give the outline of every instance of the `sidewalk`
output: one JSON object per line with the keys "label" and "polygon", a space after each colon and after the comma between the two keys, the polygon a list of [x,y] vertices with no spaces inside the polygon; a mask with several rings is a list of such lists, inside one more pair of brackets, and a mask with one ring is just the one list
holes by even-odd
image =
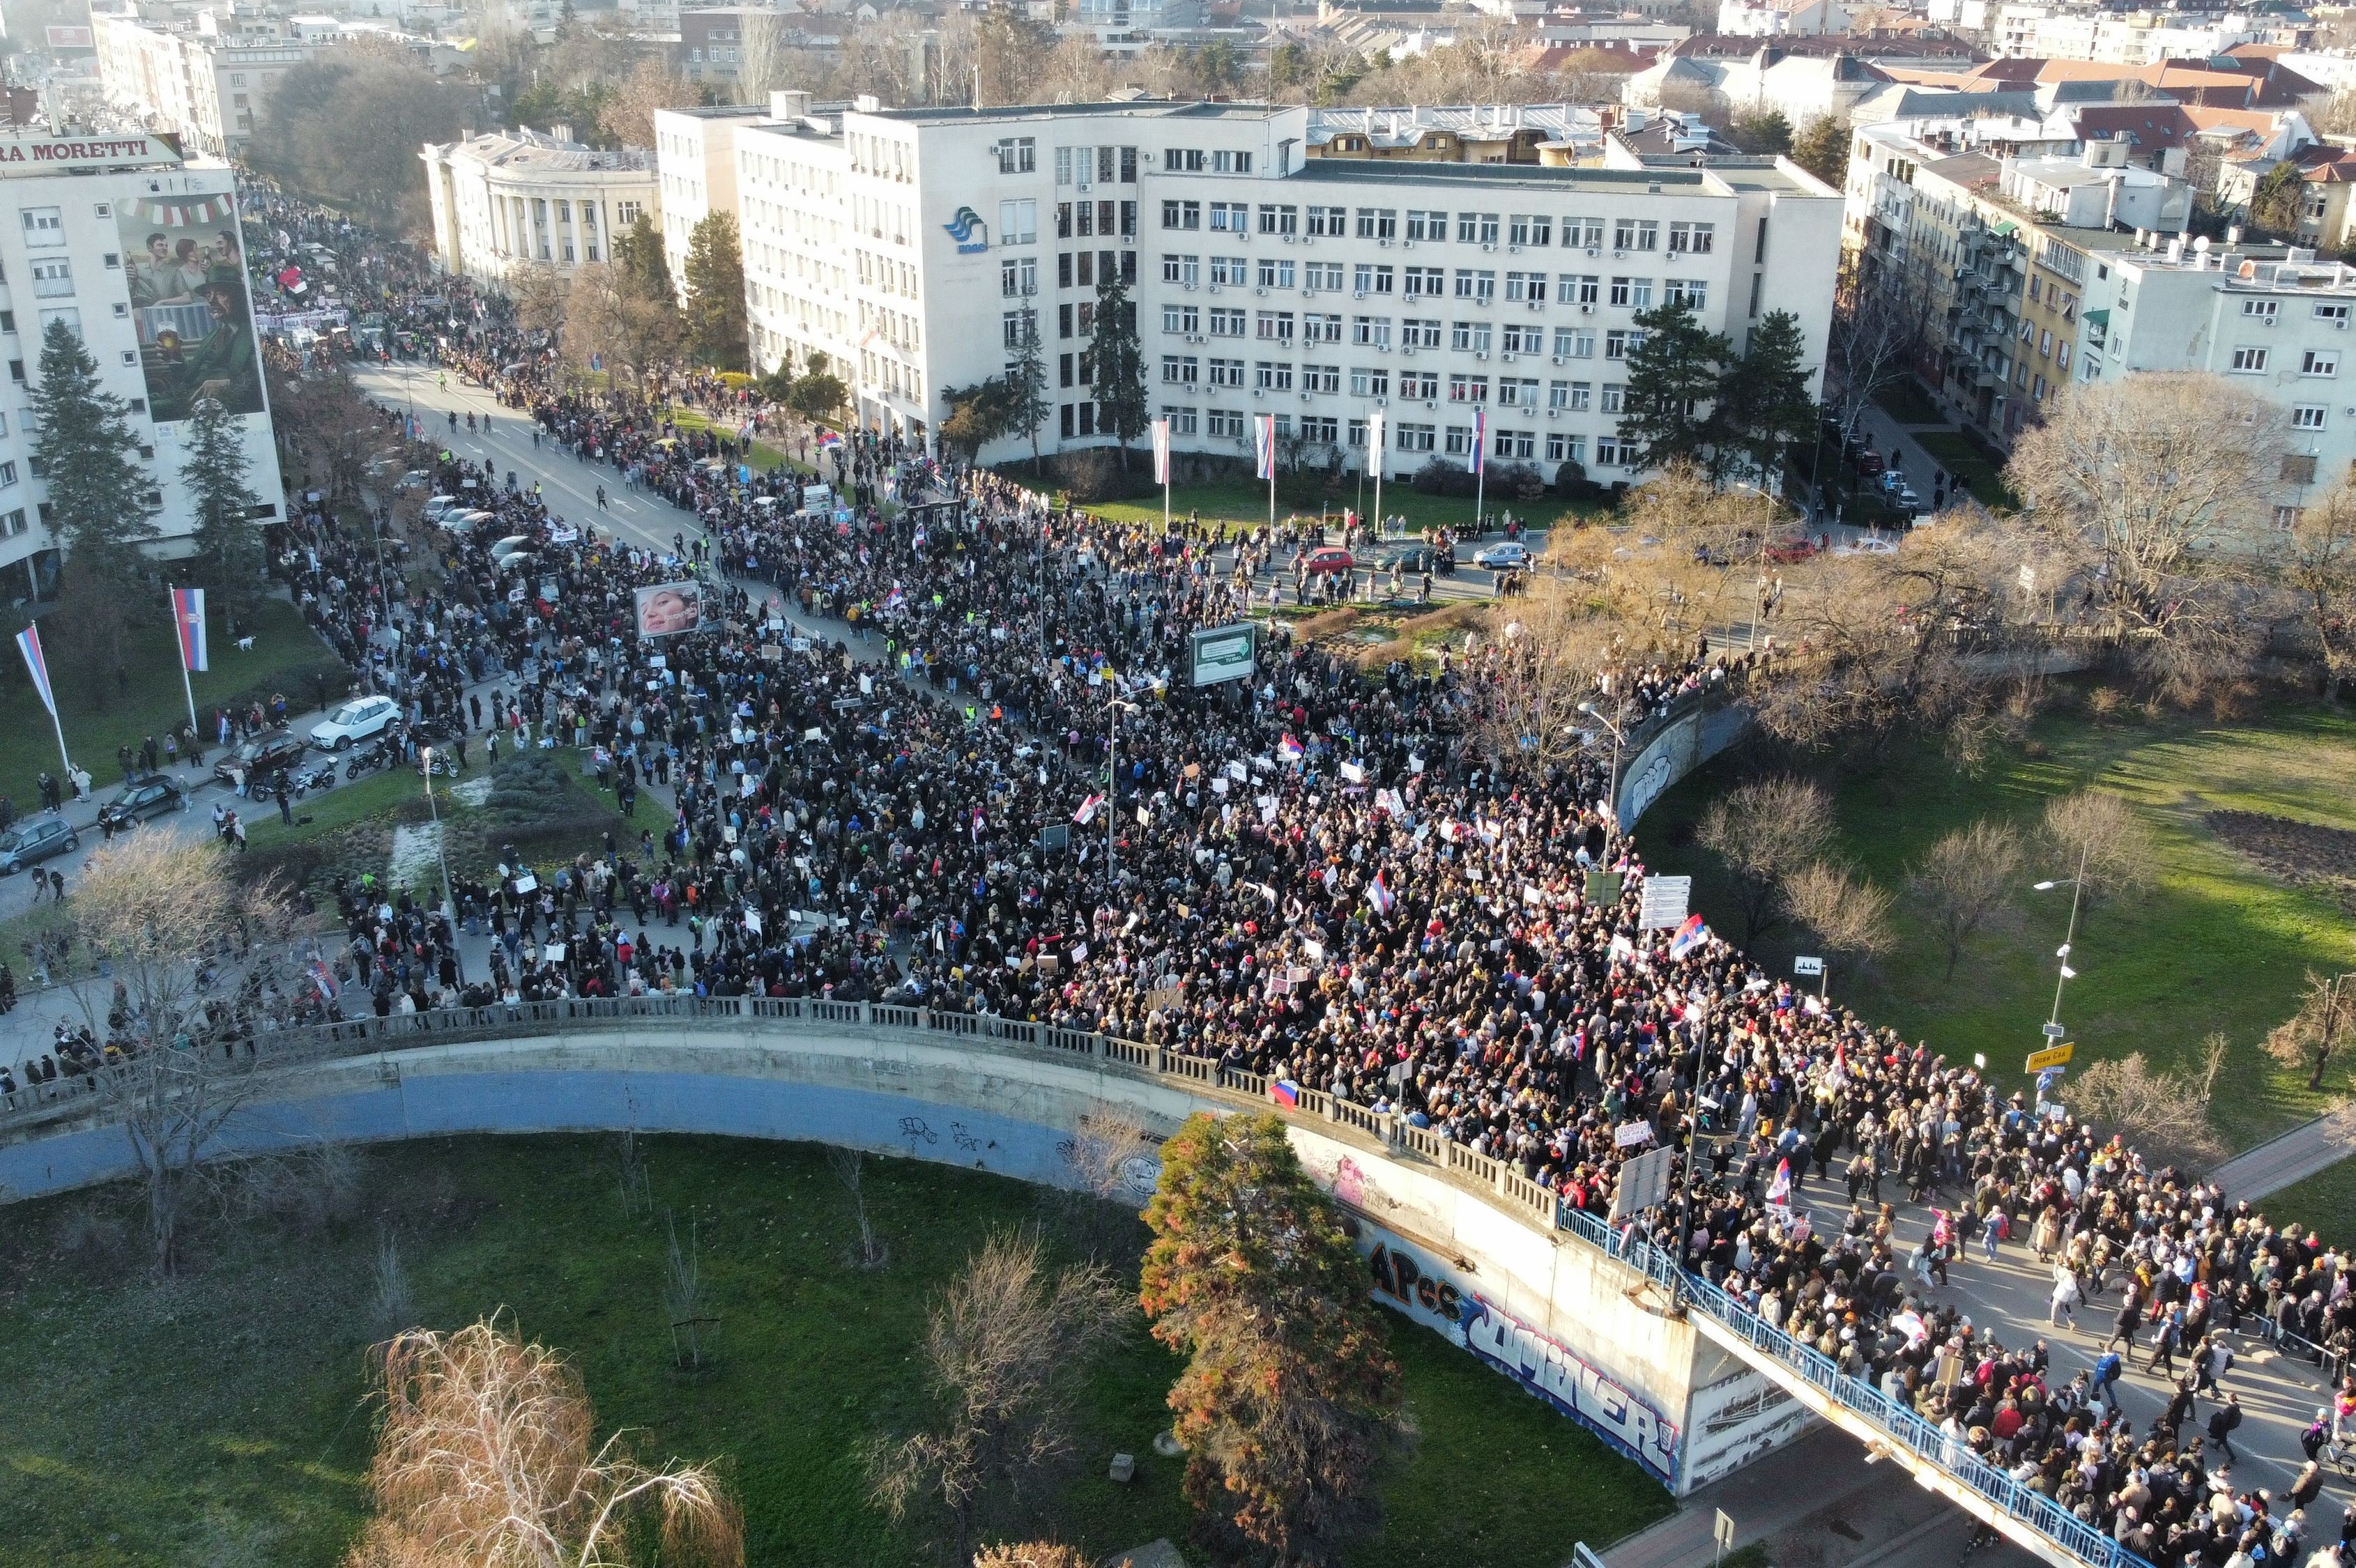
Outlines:
{"label": "sidewalk", "polygon": [[2231,1200],[2258,1200],[2321,1172],[2356,1152],[2356,1104],[2349,1104],[2328,1113],[2224,1163],[2212,1173]]}

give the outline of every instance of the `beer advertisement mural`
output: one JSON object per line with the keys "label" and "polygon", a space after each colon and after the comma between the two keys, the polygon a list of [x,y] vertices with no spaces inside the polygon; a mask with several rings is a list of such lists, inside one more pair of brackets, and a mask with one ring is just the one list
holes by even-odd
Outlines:
{"label": "beer advertisement mural", "polygon": [[160,424],[187,420],[201,399],[212,398],[232,415],[260,413],[265,406],[234,196],[227,192],[202,196],[145,196],[120,203],[117,215],[152,418]]}

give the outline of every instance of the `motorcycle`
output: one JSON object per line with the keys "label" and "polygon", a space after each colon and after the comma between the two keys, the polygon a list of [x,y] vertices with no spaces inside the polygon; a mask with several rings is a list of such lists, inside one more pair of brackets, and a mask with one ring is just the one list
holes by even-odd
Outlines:
{"label": "motorcycle", "polygon": [[284,795],[291,801],[301,799],[305,794],[332,787],[335,778],[333,763],[325,763],[309,769],[294,768],[252,782],[248,790],[250,797],[258,802],[273,802]]}
{"label": "motorcycle", "polygon": [[390,749],[382,741],[379,741],[366,751],[353,753],[345,766],[345,777],[348,780],[357,780],[366,773],[388,766],[393,759]]}

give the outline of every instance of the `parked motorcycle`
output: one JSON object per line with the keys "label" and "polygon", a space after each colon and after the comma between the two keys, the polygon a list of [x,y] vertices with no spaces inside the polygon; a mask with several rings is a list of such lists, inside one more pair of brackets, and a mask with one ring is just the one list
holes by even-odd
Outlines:
{"label": "parked motorcycle", "polygon": [[345,777],[348,780],[357,780],[366,773],[389,766],[394,759],[391,747],[383,740],[379,740],[364,752],[356,752],[349,758],[345,766]]}

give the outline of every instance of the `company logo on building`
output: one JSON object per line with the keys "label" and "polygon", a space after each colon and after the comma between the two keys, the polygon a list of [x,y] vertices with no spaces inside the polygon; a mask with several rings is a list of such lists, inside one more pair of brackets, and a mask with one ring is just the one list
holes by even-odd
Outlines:
{"label": "company logo on building", "polygon": [[942,227],[956,241],[958,253],[985,253],[989,248],[988,229],[983,219],[969,206],[961,206],[957,209],[951,220]]}

